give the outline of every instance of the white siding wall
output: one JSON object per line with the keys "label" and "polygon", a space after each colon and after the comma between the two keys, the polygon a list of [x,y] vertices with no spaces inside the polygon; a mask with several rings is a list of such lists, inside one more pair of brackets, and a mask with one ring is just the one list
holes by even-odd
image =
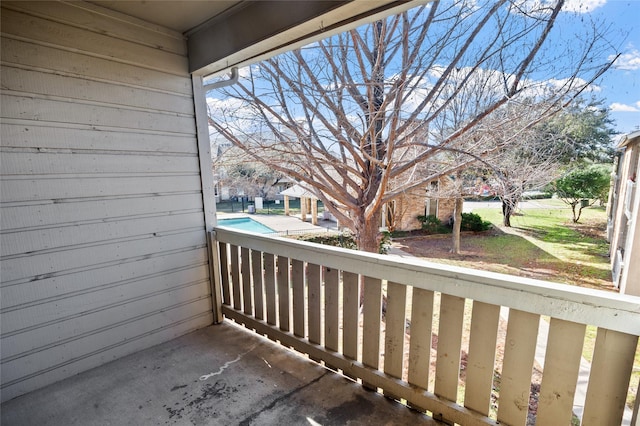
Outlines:
{"label": "white siding wall", "polygon": [[0,238],[2,401],[171,338],[212,323],[206,239],[191,81],[187,69],[186,44],[181,35],[85,4],[2,2],[2,17],[1,187]]}

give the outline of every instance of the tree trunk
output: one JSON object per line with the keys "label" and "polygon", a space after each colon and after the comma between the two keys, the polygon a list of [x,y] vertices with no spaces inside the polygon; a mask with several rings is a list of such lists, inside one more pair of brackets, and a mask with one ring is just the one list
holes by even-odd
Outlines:
{"label": "tree trunk", "polygon": [[573,222],[577,224],[581,216],[582,209],[583,209],[582,205],[581,203],[576,216],[575,210],[575,206],[574,209],[574,217]]}
{"label": "tree trunk", "polygon": [[452,239],[452,247],[451,252],[456,254],[460,254],[460,234],[461,228],[462,214],[464,199],[460,197],[455,199],[454,216],[453,230]]}
{"label": "tree trunk", "polygon": [[359,250],[378,254],[380,241],[379,234],[380,234],[379,230],[381,222],[381,213],[377,212],[368,221],[363,215],[358,217],[354,220],[355,226],[355,233],[356,243]]}
{"label": "tree trunk", "polygon": [[506,198],[503,198],[502,201],[503,226],[507,227],[511,227],[510,218],[513,213],[514,209],[514,205],[512,201]]}
{"label": "tree trunk", "polygon": [[[380,238],[380,234],[379,230],[381,222],[381,212],[376,212],[368,221],[364,216],[364,214],[360,215],[354,220],[356,236],[356,242],[359,250],[374,253],[379,253]],[[360,306],[363,306],[364,300],[364,280],[360,280],[360,293],[359,298],[360,302]]]}

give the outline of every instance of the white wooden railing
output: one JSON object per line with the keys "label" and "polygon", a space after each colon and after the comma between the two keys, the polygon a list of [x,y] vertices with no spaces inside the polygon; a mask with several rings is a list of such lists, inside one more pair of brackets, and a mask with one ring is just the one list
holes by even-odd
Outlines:
{"label": "white wooden railing", "polygon": [[[218,228],[213,235],[215,256],[221,260],[219,268],[222,298],[222,311],[225,316],[302,353],[374,389],[447,422],[465,425],[484,424],[524,425],[527,421],[532,383],[541,376],[536,416],[538,425],[571,424],[587,324],[598,328],[582,417],[582,425],[614,425],[622,422],[640,329],[640,298],[493,273],[430,263],[416,259],[372,254]],[[546,352],[544,365],[536,366],[535,357],[541,345],[538,333],[541,321],[548,321],[548,338],[541,343]],[[508,320],[500,316],[504,309],[508,307]],[[533,366],[542,371],[532,377]],[[363,283],[363,295],[359,293],[359,283]],[[387,305],[382,315],[383,299]]]}

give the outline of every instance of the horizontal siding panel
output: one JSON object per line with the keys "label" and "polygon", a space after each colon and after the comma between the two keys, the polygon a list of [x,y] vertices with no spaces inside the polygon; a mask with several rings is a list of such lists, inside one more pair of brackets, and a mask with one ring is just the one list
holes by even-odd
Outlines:
{"label": "horizontal siding panel", "polygon": [[213,320],[212,312],[206,312],[201,314],[191,316],[168,326],[162,326],[148,332],[117,343],[100,351],[95,351],[81,358],[60,366],[54,366],[39,374],[29,376],[18,382],[7,385],[2,389],[2,400],[5,401],[30,391],[47,385],[103,364],[110,361],[170,340],[190,332],[211,324]]}
{"label": "horizontal siding panel", "polygon": [[[113,360],[131,353],[174,338],[212,323],[212,316],[210,312],[210,302],[205,298],[188,305],[185,305],[156,314],[138,322],[97,334],[56,348],[52,350],[35,354],[27,359],[22,358],[3,365],[1,372],[3,377],[2,390],[3,401],[38,386],[43,386]],[[19,387],[19,383],[25,380],[32,381]],[[44,369],[37,369],[37,366],[50,365]]]}
{"label": "horizontal siding panel", "polygon": [[0,210],[0,229],[5,233],[15,229],[48,227],[60,224],[76,224],[101,222],[134,216],[148,215],[164,213],[169,214],[174,214],[186,209],[203,211],[202,194],[197,193],[172,195],[84,201],[61,203],[54,203],[50,201],[37,206],[29,205],[10,207],[5,207]]}
{"label": "horizontal siding panel", "polygon": [[54,174],[58,175],[75,174],[128,173],[199,173],[199,161],[197,156],[179,156],[171,154],[154,155],[112,154],[96,154],[88,152],[76,153],[50,153],[8,152],[1,152],[0,161],[0,166],[3,176],[18,175],[34,175]]}
{"label": "horizontal siding panel", "polygon": [[38,94],[42,95],[117,105],[184,114],[194,115],[193,100],[187,95],[179,95],[150,91],[145,89],[119,85],[111,83],[89,80],[85,78],[66,76],[27,70],[5,66],[1,75],[2,87],[5,90]]}
{"label": "horizontal siding panel", "polygon": [[29,231],[29,230],[6,233],[2,235],[3,242],[0,248],[0,255],[4,257],[28,253],[33,255],[39,251],[60,248],[72,248],[76,245],[96,243],[125,238],[151,236],[174,231],[204,227],[204,216],[201,212],[183,213],[171,215],[166,214],[157,216],[131,219],[125,219],[109,222],[93,224],[76,225]]}
{"label": "horizontal siding panel", "polygon": [[191,79],[188,71],[184,37],[174,32],[88,3],[2,2],[2,57],[2,118],[0,159],[2,204],[0,227],[1,310],[2,400],[7,399],[212,323],[208,257]]}
{"label": "horizontal siding panel", "polygon": [[2,9],[2,31],[22,38],[72,49],[75,51],[88,52],[95,55],[179,75],[188,74],[188,62],[186,56],[179,55],[128,41],[115,38],[108,35],[98,34],[89,31],[8,9]]}
{"label": "horizontal siding panel", "polygon": [[187,116],[179,116],[174,114],[158,113],[122,108],[67,102],[50,99],[42,99],[4,94],[2,105],[2,118],[19,119],[39,121],[48,121],[60,123],[85,124],[99,126],[108,126],[116,128],[128,128],[177,133],[195,136],[195,118]]}
{"label": "horizontal siding panel", "polygon": [[110,197],[140,194],[148,194],[155,195],[164,193],[185,192],[195,192],[201,190],[201,183],[199,175],[183,176],[151,176],[129,177],[101,177],[97,178],[77,177],[62,179],[5,179],[0,182],[4,203],[29,201],[71,199],[89,197]]}
{"label": "horizontal siding panel", "polygon": [[171,305],[167,305],[168,300],[161,302],[156,313],[145,317],[137,318],[135,322],[127,322],[118,327],[106,329],[100,332],[50,348],[46,351],[34,352],[26,356],[18,358],[2,363],[2,370],[3,384],[40,371],[38,366],[47,365],[59,365],[81,357],[92,350],[90,348],[107,347],[127,338],[150,331],[161,325],[166,325],[197,313],[210,309],[210,302],[205,299],[192,299],[190,303],[180,300]]}
{"label": "horizontal siding panel", "polygon": [[90,78],[102,81],[128,85],[190,96],[192,92],[192,85],[191,80],[186,73],[182,76],[169,76],[165,73],[157,70],[144,69],[134,65],[120,63],[79,53],[36,44],[14,39],[3,38],[0,53],[3,63],[19,65],[76,76],[83,78]]}
{"label": "horizontal siding panel", "polygon": [[39,304],[52,302],[61,298],[77,296],[116,287],[130,285],[135,282],[158,277],[162,280],[165,275],[180,269],[188,269],[208,264],[208,256],[205,248],[198,248],[161,255],[153,256],[133,262],[122,263],[68,274],[24,282],[14,285],[10,285],[2,287],[1,310],[6,311]]}
{"label": "horizontal siding panel", "polygon": [[53,123],[41,123],[24,120],[11,121],[5,120],[0,128],[0,146],[11,148],[31,148],[44,152],[48,150],[94,150],[104,152],[112,151],[121,153],[134,152],[190,154],[197,155],[197,145],[193,136],[172,135],[153,132],[143,132],[136,129],[116,131],[96,128],[91,126],[77,125],[73,127],[66,123],[53,127]]}
{"label": "horizontal siding panel", "polygon": [[196,268],[168,274],[163,277],[140,281],[125,287],[112,290],[100,291],[78,297],[73,297],[29,308],[2,314],[3,329],[6,333],[16,330],[29,330],[21,333],[15,333],[2,339],[4,359],[10,358],[22,353],[44,347],[61,340],[72,339],[101,328],[109,328],[116,324],[144,316],[159,310],[163,307],[181,303],[207,295],[209,291],[207,265]]}
{"label": "horizontal siding panel", "polygon": [[206,233],[202,230],[194,230],[175,234],[119,241],[103,244],[72,249],[48,252],[4,260],[0,261],[1,274],[5,283],[9,283],[16,280],[38,280],[68,272],[73,272],[79,269],[95,269],[99,266],[106,266],[111,263],[115,263],[132,261],[174,250],[183,249],[193,249],[206,246]]}
{"label": "horizontal siding panel", "polygon": [[141,26],[139,22],[133,23],[126,22],[118,16],[110,17],[116,12],[108,11],[109,15],[104,14],[104,9],[97,6],[81,3],[69,3],[34,1],[9,2],[3,1],[3,6],[35,15],[49,17],[59,22],[66,23],[86,29],[96,33],[108,35],[142,44],[162,50],[186,56],[187,51],[185,37],[178,33],[166,30],[160,31],[152,25]]}

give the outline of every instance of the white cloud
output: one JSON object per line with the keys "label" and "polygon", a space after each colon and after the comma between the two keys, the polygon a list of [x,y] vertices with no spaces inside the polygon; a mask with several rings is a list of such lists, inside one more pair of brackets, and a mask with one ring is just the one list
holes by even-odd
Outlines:
{"label": "white cloud", "polygon": [[596,9],[603,6],[606,2],[606,0],[567,0],[563,8],[564,11],[574,12],[581,13],[587,13],[591,12]]}
{"label": "white cloud", "polygon": [[636,106],[623,104],[621,103],[612,103],[610,106],[610,110],[614,112],[640,112],[640,102],[636,102]]}
{"label": "white cloud", "polygon": [[[628,52],[623,54],[618,58],[614,64],[614,67],[618,69],[632,71],[640,69],[640,51],[637,49],[633,49]],[[607,59],[612,60],[616,57],[612,55]]]}
{"label": "white cloud", "polygon": [[585,91],[593,93],[599,92],[603,89],[599,86],[594,84],[587,84],[587,81],[581,78],[576,78],[570,79],[564,78],[566,79],[551,79],[546,82],[552,88],[558,90],[566,88],[569,85],[576,87],[586,86]]}
{"label": "white cloud", "polygon": [[[562,8],[563,12],[584,13],[589,13],[605,4],[607,0],[567,0]],[[518,5],[520,10],[528,14],[549,14],[556,4],[555,0],[522,0]]]}

